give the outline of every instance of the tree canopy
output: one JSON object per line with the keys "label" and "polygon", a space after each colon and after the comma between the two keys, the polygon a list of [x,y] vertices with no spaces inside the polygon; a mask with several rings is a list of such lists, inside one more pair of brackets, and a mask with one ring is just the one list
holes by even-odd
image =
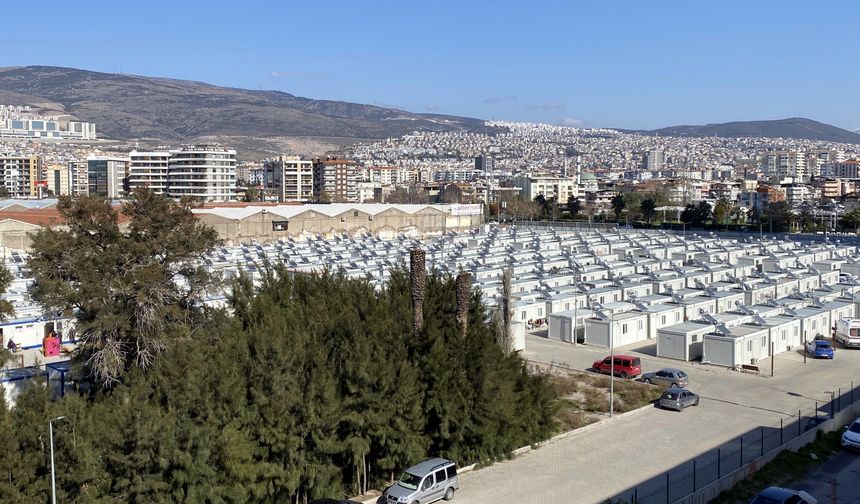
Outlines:
{"label": "tree canopy", "polygon": [[404,268],[393,271],[387,285],[378,291],[366,280],[349,279],[339,274],[295,275],[280,266],[267,266],[257,283],[246,277],[236,279],[230,299],[231,312],[211,311],[192,338],[167,340],[168,351],[145,371],[135,366],[112,389],[88,396],[71,395],[52,403],[43,388],[34,387],[19,396],[16,408],[9,412],[0,400],[0,426],[7,434],[0,442],[0,502],[44,502],[48,494],[45,419],[65,414],[66,420],[54,428],[58,467],[58,495],[60,502],[189,502],[214,503],[299,502],[322,497],[339,497],[379,485],[407,466],[429,456],[444,456],[465,464],[507,456],[512,449],[544,439],[554,432],[555,396],[545,376],[529,374],[519,354],[504,354],[479,292],[472,290],[470,303],[458,302],[455,279],[430,272],[426,278],[422,330],[413,334],[409,274]]}
{"label": "tree canopy", "polygon": [[[196,307],[211,279],[198,260],[219,242],[216,232],[193,217],[189,203],[178,203],[147,190],[139,190],[117,211],[108,201],[97,197],[85,196],[74,199],[61,195],[57,208],[65,223],[64,227],[44,228],[32,235],[32,250],[29,265],[35,279],[32,296],[48,310],[63,313],[76,318],[79,343],[76,357],[83,361],[94,379],[101,384],[111,386],[131,367],[148,368],[165,349],[169,339],[191,335]],[[120,229],[120,215],[130,219],[127,229]]]}

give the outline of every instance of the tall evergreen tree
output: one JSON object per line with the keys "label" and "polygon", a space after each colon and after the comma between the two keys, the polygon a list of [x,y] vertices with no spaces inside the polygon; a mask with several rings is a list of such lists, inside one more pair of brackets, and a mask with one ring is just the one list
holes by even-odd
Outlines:
{"label": "tall evergreen tree", "polygon": [[[80,341],[76,357],[85,361],[87,368],[99,383],[111,386],[131,367],[148,368],[165,349],[170,338],[190,335],[193,312],[210,279],[197,260],[220,242],[214,230],[200,223],[194,216],[188,203],[178,203],[146,190],[136,190],[118,212],[105,200],[96,197],[60,198],[57,208],[66,225],[62,228],[44,228],[33,235],[33,252],[28,263],[36,282],[32,292],[34,298],[48,309],[62,312],[77,319],[77,333]],[[131,221],[126,232],[119,225],[120,214]]]}

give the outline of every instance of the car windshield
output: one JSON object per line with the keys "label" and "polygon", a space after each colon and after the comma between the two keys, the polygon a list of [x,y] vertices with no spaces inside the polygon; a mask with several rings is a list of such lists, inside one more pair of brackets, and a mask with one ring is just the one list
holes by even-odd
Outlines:
{"label": "car windshield", "polygon": [[687,377],[686,373],[682,371],[680,371],[677,373],[678,377],[683,378]]}
{"label": "car windshield", "polygon": [[758,496],[749,504],[782,504],[785,502],[782,500],[778,500],[771,498],[762,496]]}
{"label": "car windshield", "polygon": [[632,359],[632,366],[635,367],[639,367],[640,365],[640,360],[639,358],[636,358]]}
{"label": "car windshield", "polygon": [[404,487],[411,490],[416,490],[421,481],[421,477],[412,474],[407,472],[404,472],[399,481],[399,484]]}
{"label": "car windshield", "polygon": [[662,398],[667,399],[677,399],[677,398],[679,394],[676,392],[665,392],[662,397]]}
{"label": "car windshield", "polygon": [[860,433],[860,421],[856,421],[850,426],[849,431],[853,433]]}
{"label": "car windshield", "polygon": [[825,341],[816,341],[816,346],[820,348],[828,348],[830,347],[830,343]]}

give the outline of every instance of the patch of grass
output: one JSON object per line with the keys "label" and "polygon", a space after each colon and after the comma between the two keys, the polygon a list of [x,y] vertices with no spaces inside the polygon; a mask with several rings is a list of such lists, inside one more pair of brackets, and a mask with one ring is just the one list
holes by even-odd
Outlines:
{"label": "patch of grass", "polygon": [[[761,468],[750,477],[742,481],[730,490],[722,493],[712,502],[720,504],[736,504],[747,503],[760,491],[769,486],[788,486],[793,482],[807,477],[814,469],[828,458],[841,450],[840,439],[842,431],[838,430],[825,434],[819,433],[815,441],[795,452],[785,451],[776,456],[772,461]],[[816,456],[817,460],[811,458],[812,453]]]}

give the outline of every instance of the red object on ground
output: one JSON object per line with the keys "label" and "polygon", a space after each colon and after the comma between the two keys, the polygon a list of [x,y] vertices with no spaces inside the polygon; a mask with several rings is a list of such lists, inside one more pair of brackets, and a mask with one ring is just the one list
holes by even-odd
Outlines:
{"label": "red object on ground", "polygon": [[52,357],[60,355],[60,347],[61,349],[60,341],[57,337],[48,336],[43,339],[43,354],[47,357]]}

